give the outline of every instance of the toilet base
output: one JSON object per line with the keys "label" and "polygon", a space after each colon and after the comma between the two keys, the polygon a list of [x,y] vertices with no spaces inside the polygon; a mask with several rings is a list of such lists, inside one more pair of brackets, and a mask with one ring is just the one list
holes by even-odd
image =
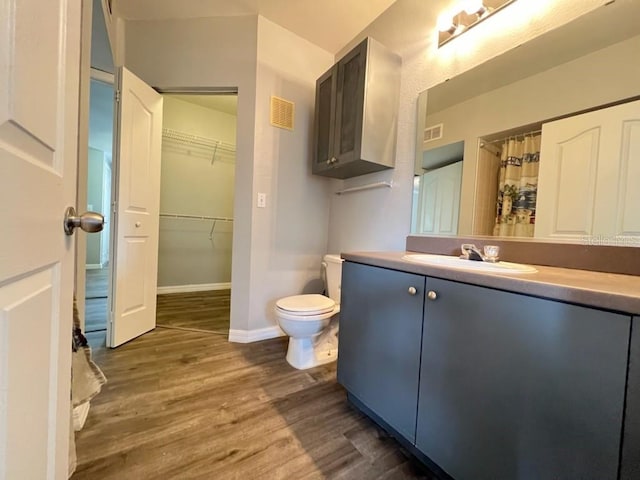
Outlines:
{"label": "toilet base", "polygon": [[296,338],[290,337],[286,358],[287,362],[296,369],[306,369],[332,362],[336,360],[338,352],[337,346],[333,346],[328,342],[324,342],[320,345],[316,344],[315,338],[310,337],[302,338]]}

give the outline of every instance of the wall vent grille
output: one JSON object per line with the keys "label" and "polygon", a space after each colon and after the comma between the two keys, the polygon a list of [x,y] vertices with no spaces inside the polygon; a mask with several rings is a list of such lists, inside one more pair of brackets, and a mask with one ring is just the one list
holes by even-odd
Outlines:
{"label": "wall vent grille", "polygon": [[294,102],[289,101],[275,96],[271,96],[270,124],[274,126],[283,129],[293,130],[294,124]]}
{"label": "wall vent grille", "polygon": [[424,132],[424,136],[423,140],[425,143],[443,138],[443,124],[439,124],[437,125],[425,128]]}

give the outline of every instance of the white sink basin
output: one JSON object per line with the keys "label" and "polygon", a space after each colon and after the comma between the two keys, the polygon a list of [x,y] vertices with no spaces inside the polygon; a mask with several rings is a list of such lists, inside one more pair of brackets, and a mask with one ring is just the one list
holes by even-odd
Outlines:
{"label": "white sink basin", "polygon": [[514,263],[500,261],[495,263],[468,260],[453,256],[430,254],[406,254],[402,259],[426,265],[446,267],[461,270],[494,273],[522,274],[527,273],[536,273],[537,269],[532,266]]}

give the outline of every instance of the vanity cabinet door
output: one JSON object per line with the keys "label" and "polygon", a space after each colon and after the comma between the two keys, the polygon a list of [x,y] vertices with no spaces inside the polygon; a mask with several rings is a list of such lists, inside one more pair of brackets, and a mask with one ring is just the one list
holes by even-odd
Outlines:
{"label": "vanity cabinet door", "polygon": [[342,291],[339,335],[338,380],[349,393],[404,437],[412,443],[415,441],[415,433],[423,310],[424,276],[418,275],[344,261],[342,273]]}
{"label": "vanity cabinet door", "polygon": [[418,448],[456,480],[538,479],[617,479],[631,317],[603,311],[428,277],[425,289],[437,293],[436,300],[426,300],[416,443]]}
{"label": "vanity cabinet door", "polygon": [[627,394],[625,409],[625,423],[624,428],[621,470],[620,480],[634,480],[640,478],[640,316],[634,316],[630,349]]}

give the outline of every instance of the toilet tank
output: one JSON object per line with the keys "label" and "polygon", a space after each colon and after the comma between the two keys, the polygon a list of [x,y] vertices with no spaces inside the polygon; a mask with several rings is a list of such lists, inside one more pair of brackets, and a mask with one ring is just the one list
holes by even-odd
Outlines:
{"label": "toilet tank", "polygon": [[342,263],[343,261],[338,254],[325,254],[323,264],[325,268],[327,295],[338,304],[340,303],[341,281]]}

